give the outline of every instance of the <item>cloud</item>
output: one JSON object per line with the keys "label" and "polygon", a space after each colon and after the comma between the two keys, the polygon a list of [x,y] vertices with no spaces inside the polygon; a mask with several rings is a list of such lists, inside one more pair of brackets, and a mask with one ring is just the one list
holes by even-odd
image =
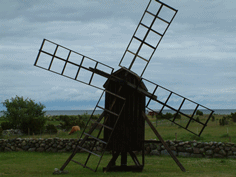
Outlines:
{"label": "cloud", "polygon": [[[1,101],[17,95],[31,98],[48,104],[51,109],[75,108],[77,102],[82,108],[83,102],[93,108],[100,94],[98,90],[40,69],[33,66],[34,62],[43,39],[45,38],[113,67],[119,69],[118,64],[147,5],[147,1],[142,0],[136,1],[110,1],[82,0],[78,1],[72,0],[68,2],[63,0],[51,1],[12,1],[3,0],[0,9],[0,91]],[[236,107],[235,98],[235,73],[236,57],[235,53],[236,43],[234,39],[236,26],[232,25],[236,18],[235,12],[236,2],[232,0],[226,1],[219,0],[209,1],[182,1],[166,0],[166,3],[179,10],[173,22],[165,35],[145,72],[144,77],[152,81],[191,99],[216,108],[232,108]],[[137,72],[143,67],[141,63],[136,66]],[[97,77],[97,84],[105,81]],[[58,100],[62,104],[55,104]],[[155,40],[151,38],[150,43]]]}

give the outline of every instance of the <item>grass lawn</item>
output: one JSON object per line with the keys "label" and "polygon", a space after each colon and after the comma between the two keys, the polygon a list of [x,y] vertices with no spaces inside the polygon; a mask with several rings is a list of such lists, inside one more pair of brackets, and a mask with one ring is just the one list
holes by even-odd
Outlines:
{"label": "grass lawn", "polygon": [[[165,140],[175,140],[175,134],[177,134],[177,140],[188,141],[194,140],[208,142],[212,141],[221,142],[229,142],[231,138],[231,143],[236,143],[236,123],[229,121],[229,124],[224,126],[220,126],[219,124],[219,120],[224,116],[222,115],[215,115],[215,121],[209,121],[201,136],[201,137],[196,136],[189,132],[184,129],[180,128],[176,125],[167,120],[159,120],[156,127],[156,119],[154,118],[149,117],[151,121],[163,138]],[[79,138],[82,132],[82,131],[75,133],[71,135],[68,135],[68,132],[64,132],[61,130],[59,130],[58,134],[45,134],[32,136],[24,135],[19,137],[24,138],[52,138],[56,137],[63,138]],[[148,125],[146,125],[145,130],[145,138],[146,140],[151,139],[156,139],[156,136]],[[191,130],[196,133],[200,131],[202,127],[197,123],[195,122],[190,124],[191,126]],[[60,121],[47,121],[47,123],[58,125]],[[203,115],[205,116],[200,116],[200,119],[203,123],[206,119],[207,115]],[[184,122],[184,118],[183,118],[176,123],[187,124],[187,122]],[[7,136],[3,137],[0,137],[1,138],[15,138],[20,136],[12,136],[8,137]],[[99,137],[102,138],[102,135]],[[96,134],[96,130],[94,133]]]}
{"label": "grass lawn", "polygon": [[[168,177],[172,176],[201,177],[231,177],[236,176],[236,159],[217,159],[195,158],[178,158],[185,168],[187,172],[182,172],[172,159],[171,157],[146,156],[145,159],[145,166],[143,172],[134,173],[132,172],[111,172],[103,173],[102,168],[106,166],[111,158],[111,155],[104,155],[100,165],[96,173],[85,168],[72,162],[71,161],[65,169],[70,173],[62,176],[64,176],[121,176],[125,177],[126,176],[148,176],[146,177],[155,176]],[[69,157],[70,153],[47,153],[25,152],[1,152],[0,155],[0,176],[9,176],[7,177],[16,176],[25,176],[23,177],[32,176],[53,176],[54,168],[60,168],[65,161]],[[87,157],[87,154],[80,153],[75,156],[75,158],[84,159]],[[95,165],[95,163],[91,165]]]}

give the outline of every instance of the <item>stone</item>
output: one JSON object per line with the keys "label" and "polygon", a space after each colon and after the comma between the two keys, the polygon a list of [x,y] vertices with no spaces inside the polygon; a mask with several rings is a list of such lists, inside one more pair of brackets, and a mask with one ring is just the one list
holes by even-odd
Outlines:
{"label": "stone", "polygon": [[177,151],[181,152],[185,152],[185,148],[181,146],[179,147],[177,147]]}
{"label": "stone", "polygon": [[236,156],[228,156],[228,158],[232,159],[236,159]]}
{"label": "stone", "polygon": [[69,172],[65,170],[63,171],[61,171],[57,168],[55,168],[53,174],[68,174]]}
{"label": "stone", "polygon": [[160,152],[157,150],[152,150],[150,153],[150,155],[155,155],[160,156]]}
{"label": "stone", "polygon": [[186,147],[186,152],[192,153],[193,152],[193,148],[191,147],[187,148]]}
{"label": "stone", "polygon": [[201,143],[196,146],[199,148],[203,148],[205,146],[203,145],[205,144]]}
{"label": "stone", "polygon": [[207,150],[211,149],[211,147],[209,146],[205,146],[204,149]]}
{"label": "stone", "polygon": [[23,151],[23,149],[16,147],[16,149],[14,150],[19,151]]}
{"label": "stone", "polygon": [[216,153],[217,153],[221,150],[219,148],[215,148],[214,151]]}
{"label": "stone", "polygon": [[193,144],[193,147],[196,147],[197,145],[197,143],[195,141]]}
{"label": "stone", "polygon": [[190,153],[186,152],[178,152],[178,156],[186,157],[190,157]]}
{"label": "stone", "polygon": [[162,150],[160,144],[158,147],[157,145],[157,150],[160,151]]}
{"label": "stone", "polygon": [[229,156],[233,155],[233,152],[232,151],[228,151],[227,154],[227,156]]}
{"label": "stone", "polygon": [[37,148],[36,151],[39,152],[44,152],[44,148],[40,147],[41,148]]}
{"label": "stone", "polygon": [[22,149],[26,151],[29,149],[29,146],[25,145],[27,146],[23,146]]}
{"label": "stone", "polygon": [[224,156],[220,154],[215,153],[213,156],[215,158],[223,158]]}
{"label": "stone", "polygon": [[31,152],[35,152],[36,148],[29,148],[28,151]]}
{"label": "stone", "polygon": [[208,150],[204,153],[206,153],[206,155],[212,155],[213,153],[213,151],[212,150]]}
{"label": "stone", "polygon": [[151,143],[150,146],[151,150],[153,150],[157,148],[157,145],[153,143]]}
{"label": "stone", "polygon": [[24,141],[20,144],[23,146],[25,146],[27,144],[26,141]]}
{"label": "stone", "polygon": [[41,146],[39,147],[45,147],[45,144],[43,143],[39,145]]}
{"label": "stone", "polygon": [[[161,153],[161,155],[169,155],[168,151],[166,150],[162,150]],[[177,152],[176,151],[172,151],[174,155],[177,155]]]}
{"label": "stone", "polygon": [[202,158],[204,156],[201,154],[195,154],[193,153],[189,156],[191,157],[198,158]]}
{"label": "stone", "polygon": [[224,148],[226,151],[230,151],[231,149],[231,147],[226,147]]}
{"label": "stone", "polygon": [[205,148],[200,148],[199,150],[201,151],[199,152],[203,154],[205,152]]}
{"label": "stone", "polygon": [[59,153],[67,152],[66,151],[65,147],[64,149],[58,150]]}
{"label": "stone", "polygon": [[174,146],[170,146],[170,149],[176,151],[176,147]]}
{"label": "stone", "polygon": [[5,146],[5,151],[11,152],[12,150],[10,148],[6,147]]}
{"label": "stone", "polygon": [[199,154],[200,153],[200,149],[199,148],[195,148],[194,146],[193,151],[194,154]]}
{"label": "stone", "polygon": [[226,156],[226,153],[223,149],[219,151],[219,155],[220,154],[224,156]]}

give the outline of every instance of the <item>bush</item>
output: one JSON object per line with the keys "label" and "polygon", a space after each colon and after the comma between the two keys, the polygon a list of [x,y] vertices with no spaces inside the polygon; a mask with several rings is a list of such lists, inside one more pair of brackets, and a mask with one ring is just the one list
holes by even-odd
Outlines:
{"label": "bush", "polygon": [[219,120],[220,127],[221,126],[228,125],[227,117],[223,116],[223,118]]}
{"label": "bush", "polygon": [[11,123],[12,124],[11,128],[15,129],[18,128],[24,133],[28,133],[29,129],[31,134],[33,133],[37,134],[43,131],[45,123],[46,123],[46,118],[44,117],[45,113],[46,112],[42,110],[46,107],[40,103],[39,104],[35,103],[34,102],[33,100],[26,98],[28,99],[23,99],[23,97],[20,97],[16,96],[15,98],[11,98],[11,100],[8,99],[3,102],[3,104],[7,109],[6,111],[2,111],[4,119]]}
{"label": "bush", "polygon": [[[85,115],[81,116],[81,115],[76,116],[60,115],[59,118],[60,122],[61,120],[60,125],[62,129],[64,129],[68,130],[71,129],[72,126],[76,126],[77,124],[80,128],[84,128],[85,126],[85,121],[87,122],[89,118],[87,118],[91,116],[90,115],[86,116],[88,115],[83,116]],[[92,118],[94,118],[93,116]]]}
{"label": "bush", "polygon": [[235,113],[231,113],[231,117],[233,122],[236,122],[236,111]]}
{"label": "bush", "polygon": [[203,112],[199,110],[197,110],[196,115],[203,116]]}
{"label": "bush", "polygon": [[46,132],[52,134],[56,134],[58,131],[55,125],[51,124],[48,124],[46,127]]}
{"label": "bush", "polygon": [[212,119],[211,119],[213,123],[215,120],[215,118],[213,114],[212,116]]}
{"label": "bush", "polygon": [[196,121],[200,122],[200,119],[198,115],[196,118]]}
{"label": "bush", "polygon": [[8,122],[2,122],[1,125],[2,130],[12,129],[13,126],[12,123],[11,123],[7,121]]}

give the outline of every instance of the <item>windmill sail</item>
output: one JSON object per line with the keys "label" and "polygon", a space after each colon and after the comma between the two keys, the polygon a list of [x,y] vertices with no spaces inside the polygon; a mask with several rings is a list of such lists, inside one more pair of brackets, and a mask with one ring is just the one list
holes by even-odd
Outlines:
{"label": "windmill sail", "polygon": [[165,4],[160,1],[151,1],[150,1],[138,25],[128,46],[121,59],[119,65],[127,68],[137,73],[141,76],[143,75],[153,55],[170,25],[174,18],[177,12],[177,10]]}
{"label": "windmill sail", "polygon": [[[146,107],[148,110],[156,113],[160,119],[163,119],[162,114],[164,109],[165,110],[175,113],[174,114],[174,116],[169,117],[165,117],[165,119],[169,119],[168,120],[195,135],[200,136],[206,126],[214,111],[206,107],[191,100],[165,88],[146,79],[142,78],[142,80],[145,84],[151,93],[156,96],[156,100],[150,97],[149,98],[147,102]],[[196,116],[197,111],[202,111],[207,115],[201,118],[200,118]]]}
{"label": "windmill sail", "polygon": [[44,39],[41,46],[34,65],[35,66],[63,76],[83,83],[94,87],[99,89],[104,90],[103,86],[102,84],[108,79],[95,73],[89,68],[103,70],[103,72],[110,76],[114,72],[114,68],[93,59],[60,45],[46,39]]}

